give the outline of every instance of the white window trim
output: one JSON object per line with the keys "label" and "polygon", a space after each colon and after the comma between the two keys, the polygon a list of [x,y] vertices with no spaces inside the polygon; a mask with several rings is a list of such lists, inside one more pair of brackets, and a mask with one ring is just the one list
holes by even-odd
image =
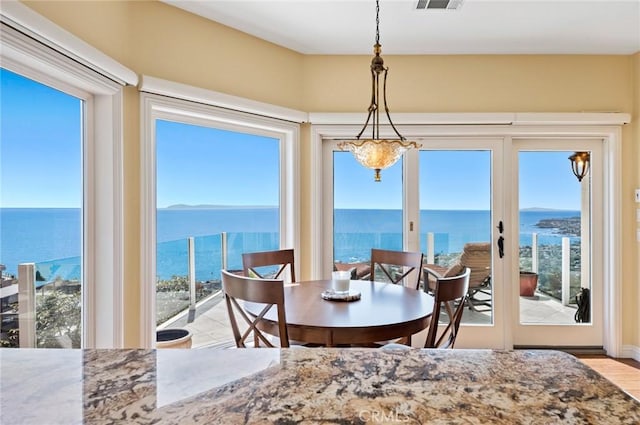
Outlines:
{"label": "white window trim", "polygon": [[[604,278],[608,284],[604,289],[604,325],[603,346],[609,356],[620,357],[623,353],[622,341],[621,256],[622,251],[621,222],[621,125],[630,122],[630,115],[625,113],[547,113],[479,114],[450,113],[444,114],[394,114],[394,120],[401,133],[409,138],[413,136],[456,137],[497,136],[510,140],[517,137],[535,138],[554,137],[576,137],[601,138],[604,142],[604,200],[605,206],[604,251],[606,256],[604,263]],[[311,279],[321,278],[326,267],[324,226],[322,212],[326,201],[325,186],[323,179],[323,153],[322,144],[324,139],[353,139],[362,126],[361,114],[323,113],[319,114],[310,113],[309,117],[311,122],[311,202],[310,215],[311,227],[310,238],[313,242],[311,249]]]}
{"label": "white window trim", "polygon": [[214,106],[240,112],[244,112],[255,115],[297,123],[308,122],[308,114],[304,112],[275,105],[205,89],[171,81],[161,79],[143,74],[139,87],[142,92],[157,94],[167,97],[185,100],[206,105]]}
{"label": "white window trim", "polygon": [[[141,197],[141,302],[140,306],[141,318],[140,343],[142,347],[151,348],[155,346],[156,324],[155,292],[156,270],[156,162],[155,123],[157,119],[171,120],[199,125],[203,125],[261,135],[266,135],[280,140],[280,230],[280,247],[292,248],[298,253],[300,248],[299,187],[300,176],[299,161],[299,140],[300,124],[283,119],[281,115],[277,113],[278,118],[268,117],[270,107],[262,108],[267,104],[261,104],[261,114],[242,112],[245,106],[254,102],[247,99],[240,99],[237,105],[229,103],[230,97],[224,96],[224,109],[216,103],[217,93],[202,89],[154,79],[153,87],[145,83],[152,81],[149,77],[144,77],[141,89]],[[307,115],[294,111],[293,118]],[[296,264],[296,274],[300,275],[299,264]],[[274,107],[280,113],[282,108]],[[183,94],[180,87],[186,88]],[[170,88],[163,91],[162,87]]]}
{"label": "white window trim", "polygon": [[137,78],[134,73],[18,2],[4,2],[0,14],[2,25],[0,37],[2,66],[85,100],[83,162],[83,348],[121,348],[124,344],[122,297],[123,268],[122,145],[122,83],[137,84]]}

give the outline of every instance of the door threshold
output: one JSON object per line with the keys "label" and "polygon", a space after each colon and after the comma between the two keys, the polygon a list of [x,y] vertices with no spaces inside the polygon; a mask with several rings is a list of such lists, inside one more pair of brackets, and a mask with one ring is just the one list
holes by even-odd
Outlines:
{"label": "door threshold", "polygon": [[514,350],[554,350],[566,352],[573,355],[578,356],[602,356],[606,357],[606,352],[603,347],[593,346],[550,346],[520,345],[518,346],[514,346]]}

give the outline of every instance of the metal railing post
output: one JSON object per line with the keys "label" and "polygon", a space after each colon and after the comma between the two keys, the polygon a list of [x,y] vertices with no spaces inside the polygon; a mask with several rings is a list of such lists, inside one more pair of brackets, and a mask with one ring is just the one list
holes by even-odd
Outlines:
{"label": "metal railing post", "polygon": [[531,271],[538,274],[538,234],[534,232],[533,234],[532,232],[532,260]]}
{"label": "metal railing post", "polygon": [[189,283],[190,303],[189,310],[195,311],[196,305],[196,297],[195,274],[195,248],[194,237],[188,237],[188,275]]}
{"label": "metal railing post", "polygon": [[562,305],[569,305],[570,297],[570,239],[567,237],[562,237],[562,261],[561,265],[562,299]]}
{"label": "metal railing post", "polygon": [[35,283],[35,263],[25,263],[18,266],[18,278],[19,326],[19,344],[20,348],[36,348],[36,326]]}

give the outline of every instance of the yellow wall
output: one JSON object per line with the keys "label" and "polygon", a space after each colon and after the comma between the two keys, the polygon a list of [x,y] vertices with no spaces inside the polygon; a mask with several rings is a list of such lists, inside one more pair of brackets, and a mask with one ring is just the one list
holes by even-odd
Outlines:
{"label": "yellow wall", "polygon": [[[630,67],[631,59],[627,56],[585,56],[535,55],[498,56],[486,55],[430,56],[397,56],[387,55],[384,62],[390,68],[388,80],[389,89],[388,101],[391,112],[528,112],[631,111],[633,101],[629,95],[631,79]],[[370,101],[369,56],[307,56],[304,60],[304,110],[316,112],[364,112]]]}
{"label": "yellow wall", "polygon": [[[138,73],[310,112],[363,112],[369,101],[368,67],[371,56],[305,56],[198,17],[159,2],[73,2],[27,1],[28,6]],[[393,112],[550,112],[611,111],[633,112],[635,122],[639,120],[640,98],[640,56],[545,56],[383,56],[391,70],[389,76],[389,106]],[[126,88],[125,93],[125,137],[124,160],[125,187],[125,344],[134,348],[139,342],[139,271],[140,157],[139,95],[135,88]],[[637,288],[640,275],[637,244],[631,232],[624,232],[622,267],[624,310],[623,344],[640,345]],[[640,128],[636,125],[623,129],[623,229],[635,228],[635,205],[628,194],[633,187],[640,187],[638,136]],[[301,154],[301,225],[302,253],[309,252],[310,174],[309,126],[302,127]],[[308,276],[309,255],[301,255],[302,277]]]}
{"label": "yellow wall", "polygon": [[302,86],[301,69],[303,56],[294,52],[156,1],[25,1],[26,5],[138,73],[266,102],[298,109],[302,108],[301,98]]}

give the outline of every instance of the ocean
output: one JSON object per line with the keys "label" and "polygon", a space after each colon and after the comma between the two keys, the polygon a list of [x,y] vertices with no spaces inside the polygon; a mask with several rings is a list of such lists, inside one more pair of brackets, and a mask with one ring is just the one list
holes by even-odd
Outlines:
{"label": "ocean", "polygon": [[[174,275],[187,275],[187,237],[194,236],[196,251],[196,279],[201,280],[218,279],[222,262],[220,233],[227,232],[227,265],[229,269],[241,269],[241,252],[277,249],[279,244],[278,227],[278,210],[274,208],[226,208],[222,209],[159,209],[157,216],[157,274],[160,279],[167,279]],[[60,275],[64,279],[80,278],[79,262],[81,234],[79,209],[40,209],[0,208],[0,263],[6,266],[5,273],[16,274],[18,263],[35,262],[41,274],[48,280]],[[367,259],[371,248],[402,249],[402,214],[400,210],[371,210],[341,209],[334,212],[335,244],[334,257],[337,261],[350,262]],[[490,240],[490,212],[474,210],[422,210],[421,215],[421,251],[426,252],[426,232],[434,232],[436,253],[460,252],[465,242]],[[520,212],[520,245],[531,245],[531,233],[538,232],[540,244],[560,244],[562,235],[554,229],[537,228],[536,224],[543,219],[579,217],[580,211],[525,210]]]}

